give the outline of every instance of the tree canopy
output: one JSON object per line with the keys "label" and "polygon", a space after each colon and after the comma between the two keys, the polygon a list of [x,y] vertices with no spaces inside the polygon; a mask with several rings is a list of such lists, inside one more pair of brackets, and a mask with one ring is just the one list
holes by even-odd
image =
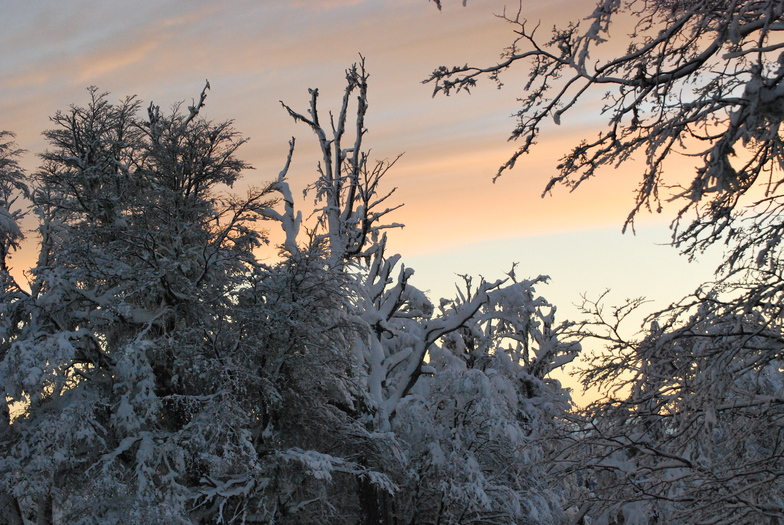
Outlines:
{"label": "tree canopy", "polygon": [[[21,213],[16,195],[29,196],[39,221],[40,253],[29,288],[19,285],[1,265],[3,317],[0,326],[0,376],[4,390],[0,436],[0,523],[139,523],[560,523],[566,481],[549,476],[545,464],[570,405],[568,391],[548,375],[577,356],[580,342],[555,321],[555,307],[535,292],[548,278],[518,279],[514,273],[492,282],[465,277],[456,297],[434,304],[408,281],[414,272],[386,250],[387,231],[400,225],[387,221],[392,190],[382,190],[382,179],[395,161],[372,161],[365,147],[368,77],[363,61],[346,70],[346,86],[339,111],[322,126],[317,89],[310,89],[310,110],[302,113],[284,104],[284,110],[315,132],[322,155],[307,191],[316,199],[315,221],[308,230],[288,180],[295,147],[294,138],[278,177],[240,197],[228,191],[249,167],[238,155],[244,139],[230,122],[212,122],[202,118],[209,83],[189,108],[176,105],[168,114],[131,96],[112,104],[107,95],[91,87],[87,104],[54,114],[40,168],[30,177],[16,165],[19,153],[3,134],[0,194],[3,257],[19,246]],[[264,226],[283,230],[276,263],[264,262],[268,239]]]}
{"label": "tree canopy", "polygon": [[[568,472],[576,473],[584,483],[573,499],[575,523],[777,523],[784,515],[782,489],[784,399],[782,322],[782,170],[784,163],[781,132],[784,101],[784,44],[782,40],[784,5],[781,1],[672,1],[602,0],[584,20],[554,29],[549,37],[540,37],[541,27],[524,19],[524,6],[514,15],[503,15],[515,34],[500,63],[486,67],[440,67],[425,81],[434,83],[435,94],[472,89],[483,76],[500,83],[506,69],[528,64],[528,80],[520,88],[520,107],[511,139],[522,143],[496,176],[513,167],[523,154],[532,152],[547,120],[561,126],[596,94],[603,95],[601,113],[607,121],[596,137],[583,140],[564,155],[544,193],[561,184],[573,189],[606,168],[619,168],[637,154],[646,160],[635,201],[624,227],[631,226],[642,209],[661,212],[665,201],[681,205],[672,222],[673,244],[693,256],[712,245],[725,243],[728,251],[714,283],[707,283],[680,303],[648,316],[646,328],[635,339],[622,336],[618,326],[639,301],[608,309],[601,301],[585,301],[582,333],[605,342],[606,350],[593,355],[583,369],[583,384],[606,389],[606,398],[586,409],[561,459]],[[675,172],[667,162],[680,154],[694,160],[694,174]]]}

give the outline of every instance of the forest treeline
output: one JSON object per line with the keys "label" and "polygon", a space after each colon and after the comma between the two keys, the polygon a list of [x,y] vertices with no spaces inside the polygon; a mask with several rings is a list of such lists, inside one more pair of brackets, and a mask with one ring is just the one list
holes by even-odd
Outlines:
{"label": "forest treeline", "polygon": [[[541,524],[780,523],[784,518],[784,394],[780,193],[784,107],[782,1],[668,1],[603,1],[583,23],[557,29],[543,42],[520,14],[507,18],[517,38],[496,66],[439,67],[428,80],[439,94],[464,90],[522,63],[532,67],[512,137],[523,142],[498,175],[533,148],[546,118],[562,125],[591,89],[606,91],[607,128],[567,152],[546,191],[561,183],[573,188],[637,152],[648,161],[627,226],[645,209],[659,210],[664,200],[682,204],[673,223],[673,244],[693,256],[712,244],[727,243],[727,256],[715,279],[680,302],[649,317],[637,337],[625,338],[619,326],[640,301],[613,307],[586,299],[583,319],[557,323],[555,307],[537,293],[547,277],[521,278],[519,267],[494,282],[463,275],[455,297],[434,301],[408,281],[414,271],[387,250],[387,235],[394,235],[394,191],[382,180],[396,160],[372,160],[365,145],[368,79],[363,60],[347,69],[344,94],[334,113],[322,115],[316,88],[303,111],[284,104],[283,110],[314,135],[322,155],[307,193],[316,201],[315,221],[305,223],[288,181],[295,140],[276,178],[239,196],[230,190],[249,167],[240,157],[244,138],[231,123],[204,119],[209,83],[191,105],[165,112],[132,96],[118,101],[91,87],[88,102],[54,114],[39,169],[26,174],[10,132],[0,134],[0,384],[0,524],[310,523],[349,524]],[[20,222],[30,213],[38,220],[39,256],[25,286],[10,276],[8,260],[25,236]],[[583,383],[602,390],[604,398],[580,410],[551,373],[580,357]],[[613,23],[627,16],[637,21],[625,55],[594,60]],[[688,183],[665,182],[665,159],[685,150],[700,164]],[[603,351],[582,352],[586,338],[603,342]],[[280,229],[281,245],[269,246],[271,229]]]}

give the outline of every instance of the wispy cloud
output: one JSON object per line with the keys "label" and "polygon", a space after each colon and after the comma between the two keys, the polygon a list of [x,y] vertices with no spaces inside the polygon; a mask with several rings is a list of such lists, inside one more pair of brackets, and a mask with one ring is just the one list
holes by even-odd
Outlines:
{"label": "wispy cloud", "polygon": [[351,7],[365,2],[367,0],[293,0],[289,3],[294,7],[315,10],[327,10],[336,8]]}

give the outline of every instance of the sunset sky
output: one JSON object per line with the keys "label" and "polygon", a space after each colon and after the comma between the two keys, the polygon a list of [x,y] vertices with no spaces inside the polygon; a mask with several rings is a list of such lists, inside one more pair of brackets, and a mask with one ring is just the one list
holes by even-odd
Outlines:
{"label": "sunset sky", "polygon": [[[437,65],[492,64],[512,38],[511,27],[493,14],[517,9],[517,0],[470,0],[464,8],[460,0],[445,0],[442,12],[426,0],[239,0],[224,1],[110,0],[0,0],[0,128],[15,132],[18,146],[29,151],[21,163],[32,172],[45,145],[40,133],[49,127],[48,117],[74,103],[87,104],[87,87],[93,84],[116,100],[132,94],[165,107],[197,97],[207,78],[212,86],[202,115],[213,120],[234,119],[236,128],[251,139],[239,155],[257,169],[246,174],[246,184],[259,184],[274,177],[283,165],[290,136],[299,140],[291,173],[293,186],[300,189],[312,179],[317,158],[312,133],[303,125],[293,123],[280,106],[280,100],[303,112],[308,106],[308,88],[319,87],[321,109],[338,109],[346,68],[363,54],[371,76],[367,144],[379,159],[405,154],[386,180],[389,187],[398,187],[393,202],[406,204],[393,219],[407,226],[392,235],[391,246],[416,273],[415,284],[437,295],[449,294],[456,273],[472,273],[495,279],[519,261],[518,276],[550,274],[553,284],[539,290],[569,316],[582,291],[594,296],[611,287],[614,299],[644,295],[657,299],[656,307],[677,299],[711,274],[715,259],[691,266],[671,248],[654,244],[668,241],[668,217],[643,217],[636,237],[621,234],[621,225],[631,207],[639,169],[631,165],[602,172],[600,177],[571,195],[561,188],[545,199],[539,197],[561,154],[582,137],[592,136],[604,118],[589,108],[545,130],[536,152],[493,185],[491,177],[516,146],[507,142],[525,71],[521,68],[505,77],[501,91],[490,81],[483,82],[470,94],[432,97],[432,86],[420,83]],[[523,1],[523,15],[542,22],[543,30],[566,18],[576,19],[593,11],[593,0]],[[35,247],[11,262],[19,269],[31,258]],[[310,199],[298,203],[307,210]]]}

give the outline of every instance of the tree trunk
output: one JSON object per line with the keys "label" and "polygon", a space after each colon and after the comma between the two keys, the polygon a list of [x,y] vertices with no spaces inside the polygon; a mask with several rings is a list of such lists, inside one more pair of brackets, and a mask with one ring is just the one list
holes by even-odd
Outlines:
{"label": "tree trunk", "polygon": [[37,502],[37,514],[36,525],[53,525],[53,514],[52,509],[53,501],[50,494],[39,495]]}
{"label": "tree trunk", "polygon": [[367,479],[359,479],[358,484],[358,492],[361,512],[360,521],[361,525],[396,525],[396,521],[392,515],[390,507],[389,496],[385,491],[380,490]]}
{"label": "tree trunk", "polygon": [[0,525],[23,525],[22,513],[17,499],[11,495],[3,492],[4,493],[0,493]]}

